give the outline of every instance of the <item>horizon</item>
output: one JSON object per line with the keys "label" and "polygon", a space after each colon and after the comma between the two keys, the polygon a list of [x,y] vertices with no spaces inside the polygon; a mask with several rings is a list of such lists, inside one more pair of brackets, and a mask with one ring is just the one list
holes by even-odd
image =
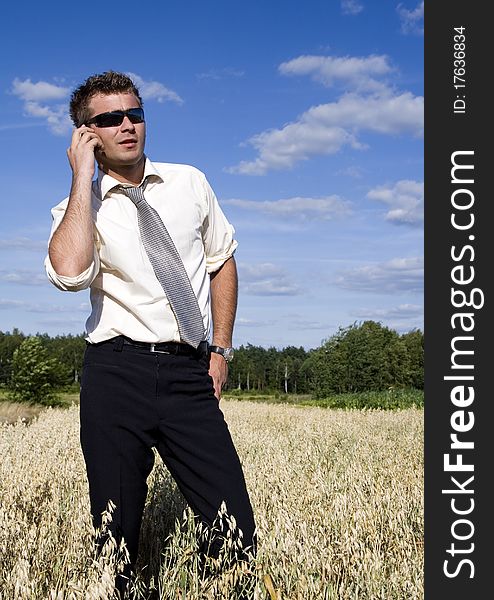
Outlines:
{"label": "horizon", "polygon": [[[312,347],[308,348],[302,345],[288,344],[282,347],[276,346],[264,346],[260,344],[254,344],[248,341],[242,343],[236,346],[235,349],[248,346],[259,347],[267,350],[274,349],[279,352],[282,352],[288,348],[301,348],[306,352],[310,352],[318,349],[324,345],[327,341],[337,333],[352,326],[361,325],[364,321],[356,322],[345,326],[341,326],[332,334],[322,339],[318,347]],[[14,326],[11,331],[5,331],[0,329],[0,334],[7,335],[20,335],[26,337],[40,337],[47,336],[51,339],[58,337],[85,337],[85,332],[83,331],[79,333],[62,333],[51,335],[47,332],[38,331],[35,333],[26,333]],[[401,333],[394,329],[389,328],[400,336],[406,335],[418,331],[423,335],[424,333],[422,329],[416,328]],[[387,327],[379,322],[375,322],[385,327]]]}

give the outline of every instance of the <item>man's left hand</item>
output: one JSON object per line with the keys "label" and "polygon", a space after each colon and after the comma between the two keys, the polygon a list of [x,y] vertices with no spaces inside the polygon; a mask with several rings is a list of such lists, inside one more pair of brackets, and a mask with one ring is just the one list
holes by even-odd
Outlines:
{"label": "man's left hand", "polygon": [[210,361],[209,374],[213,380],[214,392],[216,397],[220,402],[221,396],[221,392],[223,387],[227,380],[228,376],[228,365],[224,358],[219,354],[211,352]]}

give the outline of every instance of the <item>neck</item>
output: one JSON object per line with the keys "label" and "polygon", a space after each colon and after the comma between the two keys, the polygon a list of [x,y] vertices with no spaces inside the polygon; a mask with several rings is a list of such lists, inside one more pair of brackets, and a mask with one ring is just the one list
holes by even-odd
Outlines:
{"label": "neck", "polygon": [[140,184],[144,174],[145,160],[146,160],[144,155],[136,165],[125,165],[114,167],[103,163],[99,163],[99,167],[104,173],[109,175],[121,183],[130,183],[136,185]]}

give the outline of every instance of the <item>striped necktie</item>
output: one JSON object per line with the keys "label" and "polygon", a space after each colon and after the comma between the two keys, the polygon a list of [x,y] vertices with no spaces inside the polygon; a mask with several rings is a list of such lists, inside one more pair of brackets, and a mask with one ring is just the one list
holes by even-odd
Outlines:
{"label": "striped necktie", "polygon": [[196,296],[193,290],[181,258],[164,224],[156,210],[151,207],[145,199],[143,189],[145,182],[138,187],[124,187],[120,188],[133,202],[136,206],[138,214],[138,224],[142,242],[155,273],[169,301],[177,322],[181,340],[196,348],[205,338],[203,319]]}

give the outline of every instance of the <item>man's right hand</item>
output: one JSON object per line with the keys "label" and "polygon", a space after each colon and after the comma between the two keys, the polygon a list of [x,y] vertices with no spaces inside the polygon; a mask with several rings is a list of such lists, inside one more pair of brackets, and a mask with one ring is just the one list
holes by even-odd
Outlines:
{"label": "man's right hand", "polygon": [[73,131],[71,145],[67,150],[67,154],[73,174],[68,204],[64,216],[49,243],[49,256],[53,267],[57,274],[67,277],[75,277],[87,270],[93,261],[94,253],[94,240],[91,201],[91,185],[95,170],[95,149],[104,147],[101,138],[89,127],[83,125]]}
{"label": "man's right hand", "polygon": [[70,146],[67,150],[68,159],[74,176],[87,176],[91,181],[94,175],[95,169],[94,163],[95,161],[95,150],[98,148],[103,151],[103,144],[101,139],[92,128],[82,125],[81,127],[74,129]]}

